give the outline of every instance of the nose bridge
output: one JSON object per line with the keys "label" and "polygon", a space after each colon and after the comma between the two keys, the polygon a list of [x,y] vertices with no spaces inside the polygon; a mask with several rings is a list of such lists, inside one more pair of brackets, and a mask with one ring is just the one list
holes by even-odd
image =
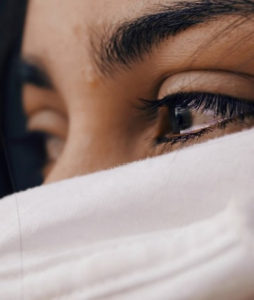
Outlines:
{"label": "nose bridge", "polygon": [[83,175],[115,166],[130,161],[133,149],[133,144],[126,137],[122,130],[118,130],[113,124],[108,124],[105,118],[101,123],[99,119],[94,119],[98,117],[97,113],[92,114],[90,113],[91,120],[85,120],[86,116],[81,111],[77,117],[73,117],[70,125],[68,137],[66,141],[62,155],[59,158],[46,181],[47,182],[52,182],[79,175]]}
{"label": "nose bridge", "polygon": [[75,137],[70,137],[65,147],[64,151],[52,170],[49,175],[45,182],[49,183],[81,175],[85,175],[97,171],[101,169],[105,169],[109,168],[112,164],[112,159],[117,160],[117,159],[111,151],[108,151],[107,147],[104,148],[105,144],[96,145],[96,139],[91,139],[91,136],[85,136],[77,142],[75,142]]}
{"label": "nose bridge", "polygon": [[[94,172],[101,169],[105,169],[112,165],[112,159],[117,160],[118,159],[114,152],[115,146],[112,146],[112,141],[116,140],[112,136],[108,136],[106,130],[105,132],[96,126],[96,122],[94,123],[90,120],[86,120],[86,114],[82,110],[77,113],[72,115],[69,125],[68,135],[64,145],[63,151],[54,166],[45,182],[48,183],[53,182],[79,175],[83,175]],[[91,119],[96,118],[96,115],[90,113]]]}

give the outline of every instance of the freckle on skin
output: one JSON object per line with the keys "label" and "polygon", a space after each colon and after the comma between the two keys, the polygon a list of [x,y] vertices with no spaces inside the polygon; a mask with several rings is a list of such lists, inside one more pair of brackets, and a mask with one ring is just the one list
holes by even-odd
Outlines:
{"label": "freckle on skin", "polygon": [[[91,64],[90,66],[86,64],[81,70],[80,72],[81,74],[81,78],[83,78],[86,82],[88,84],[92,86],[96,86],[99,82],[98,74],[96,72],[92,66]],[[83,31],[82,25],[78,24],[77,24],[73,26],[73,33],[77,40],[79,41],[84,40],[85,36],[84,29]]]}
{"label": "freckle on skin", "polygon": [[77,24],[73,27],[73,32],[75,36],[75,37],[79,39],[81,37],[82,31],[81,25]]}
{"label": "freckle on skin", "polygon": [[86,81],[89,85],[96,86],[99,82],[100,81],[99,77],[92,66],[86,66],[82,71],[83,79],[84,77]]}

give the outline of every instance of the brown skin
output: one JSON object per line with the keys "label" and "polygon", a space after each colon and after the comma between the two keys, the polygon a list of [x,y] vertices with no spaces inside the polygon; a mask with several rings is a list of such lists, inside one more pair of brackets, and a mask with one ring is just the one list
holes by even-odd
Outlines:
{"label": "brown skin", "polygon": [[[254,43],[250,37],[241,42],[244,38],[252,35],[253,21],[250,19],[233,29],[226,29],[240,17],[224,17],[212,22],[196,26],[166,40],[140,61],[132,64],[128,69],[120,67],[108,74],[102,74],[94,61],[91,39],[95,33],[100,38],[106,25],[112,25],[139,16],[151,9],[151,5],[163,2],[158,0],[95,0],[42,0],[30,0],[23,44],[23,56],[43,67],[49,75],[54,85],[53,90],[43,89],[29,85],[24,86],[24,105],[28,118],[28,129],[49,133],[52,137],[47,140],[49,161],[45,169],[45,182],[52,182],[113,167],[122,164],[171,151],[184,147],[180,144],[170,145],[164,144],[155,146],[154,141],[162,131],[167,131],[167,114],[162,109],[155,121],[149,122],[136,107],[140,98],[149,99],[161,98],[169,94],[181,91],[202,91],[216,93],[222,93],[236,97],[245,98],[252,101],[254,93],[253,77],[254,73]],[[254,121],[247,122],[230,124],[225,130],[217,129],[199,139],[198,143],[252,126]],[[196,139],[185,144],[189,145],[197,143]]]}

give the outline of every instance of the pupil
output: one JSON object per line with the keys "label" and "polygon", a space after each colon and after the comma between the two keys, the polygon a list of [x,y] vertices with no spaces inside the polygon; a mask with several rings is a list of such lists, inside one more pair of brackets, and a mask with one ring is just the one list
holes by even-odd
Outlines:
{"label": "pupil", "polygon": [[178,107],[176,107],[175,110],[175,114],[178,125],[180,131],[183,130],[190,129],[188,128],[192,127],[192,115],[190,110],[186,108],[187,109],[182,109]]}
{"label": "pupil", "polygon": [[171,113],[172,127],[172,132],[175,134],[180,134],[182,130],[184,130],[188,129],[192,127],[192,116],[191,112],[188,108],[184,108],[184,109],[179,107],[175,107],[172,114]]}

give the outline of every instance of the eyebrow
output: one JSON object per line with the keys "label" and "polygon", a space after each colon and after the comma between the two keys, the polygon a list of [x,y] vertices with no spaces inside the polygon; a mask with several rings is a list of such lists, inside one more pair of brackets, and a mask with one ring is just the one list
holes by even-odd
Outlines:
{"label": "eyebrow", "polygon": [[94,49],[96,63],[100,71],[104,74],[110,74],[117,65],[128,66],[132,63],[142,59],[144,55],[152,51],[155,46],[157,46],[166,39],[199,24],[210,21],[219,16],[238,15],[243,16],[247,16],[254,13],[254,0],[202,0],[198,1],[190,2],[185,1],[179,2],[172,5],[163,5],[157,6],[155,13],[145,15],[130,21],[124,22],[117,27],[111,35],[106,33],[105,36],[109,38],[103,38],[99,43],[99,47],[96,52],[95,43],[91,43]]}
{"label": "eyebrow", "polygon": [[22,84],[30,84],[36,86],[40,88],[51,89],[53,88],[53,85],[51,81],[49,76],[43,68],[35,63],[29,62],[31,61],[24,59],[26,58],[22,58],[18,61],[17,66],[17,70],[18,76],[21,81]]}

